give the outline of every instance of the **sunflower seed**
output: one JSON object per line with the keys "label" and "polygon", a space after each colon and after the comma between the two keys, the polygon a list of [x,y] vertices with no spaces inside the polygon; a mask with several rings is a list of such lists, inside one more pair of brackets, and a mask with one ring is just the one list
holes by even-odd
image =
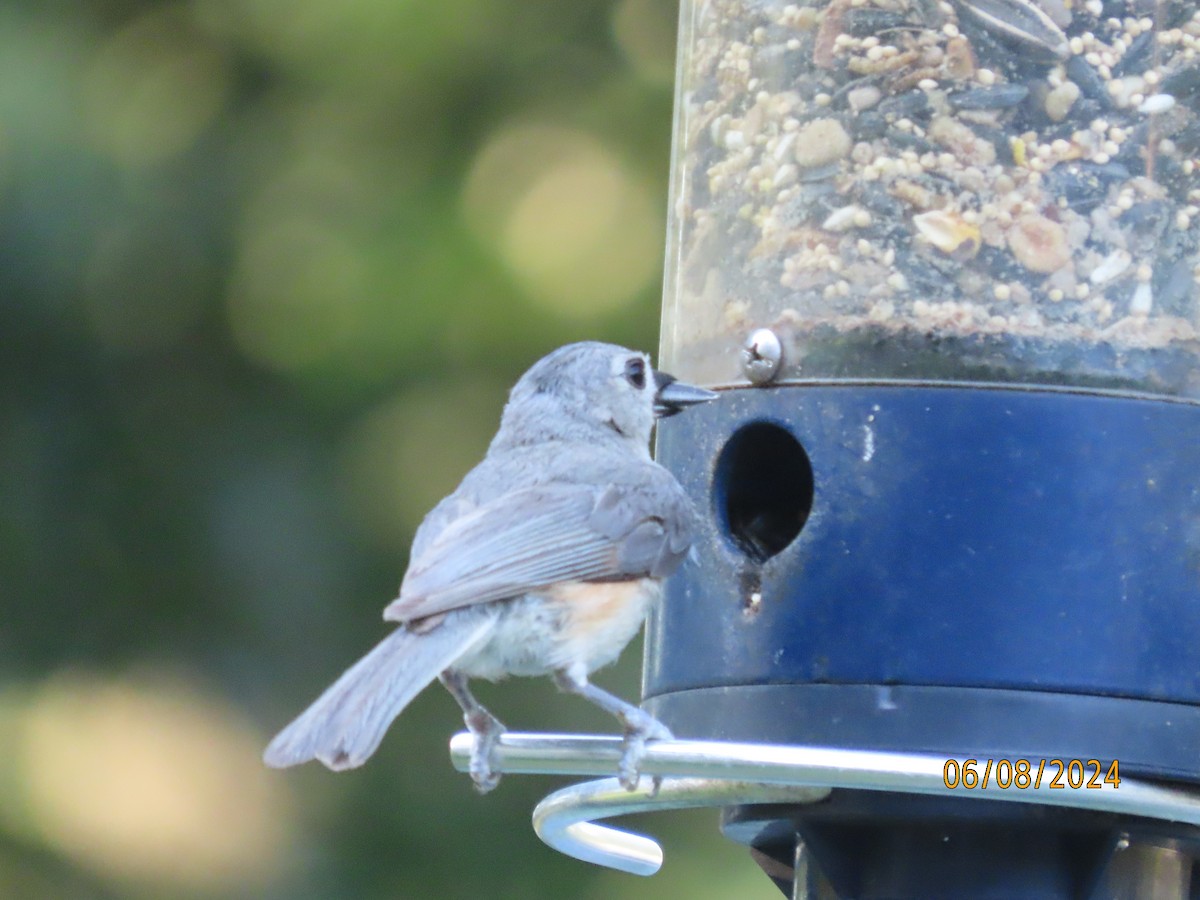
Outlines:
{"label": "sunflower seed", "polygon": [[891,30],[908,27],[911,31],[912,27],[908,25],[907,18],[904,14],[887,10],[863,7],[851,10],[845,17],[844,28],[845,33],[859,37],[878,34]]}
{"label": "sunflower seed", "polygon": [[949,102],[955,108],[961,110],[982,110],[1010,108],[1023,102],[1030,92],[1026,85],[1009,83],[987,87],[969,89],[949,96]]}
{"label": "sunflower seed", "polygon": [[1130,43],[1127,49],[1118,62],[1112,68],[1112,77],[1122,77],[1128,74],[1135,74],[1144,70],[1149,60],[1155,44],[1157,29],[1151,29],[1141,33]]}
{"label": "sunflower seed", "polygon": [[1200,91],[1200,66],[1195,65],[1177,70],[1168,75],[1162,80],[1160,88],[1163,93],[1170,94],[1179,99],[1184,99]]}
{"label": "sunflower seed", "polygon": [[1066,63],[1066,76],[1079,87],[1084,96],[1093,100],[1100,104],[1102,108],[1109,110],[1112,106],[1112,99],[1103,81],[1095,68],[1086,61],[1083,56],[1076,55],[1071,57]]}
{"label": "sunflower seed", "polygon": [[1040,7],[1028,0],[958,0],[959,6],[994,35],[1006,40],[1042,50],[1061,60],[1066,60],[1070,55],[1067,36]]}

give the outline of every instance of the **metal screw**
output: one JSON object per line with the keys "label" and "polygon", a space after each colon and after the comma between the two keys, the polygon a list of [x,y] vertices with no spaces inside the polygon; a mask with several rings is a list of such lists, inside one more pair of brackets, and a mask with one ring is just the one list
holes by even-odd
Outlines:
{"label": "metal screw", "polygon": [[770,329],[762,328],[756,330],[749,335],[742,347],[742,365],[744,374],[753,384],[762,385],[770,383],[778,373],[782,362],[782,345],[777,335]]}

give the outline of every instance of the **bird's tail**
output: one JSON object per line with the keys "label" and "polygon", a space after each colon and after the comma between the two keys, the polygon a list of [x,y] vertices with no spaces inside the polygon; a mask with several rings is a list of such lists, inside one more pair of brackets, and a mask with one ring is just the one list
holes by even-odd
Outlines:
{"label": "bird's tail", "polygon": [[332,686],[272,740],[262,756],[268,767],[283,768],[316,759],[335,772],[359,766],[375,752],[390,724],[416,695],[457,660],[480,645],[494,629],[494,616],[482,610],[448,615],[439,625],[419,634],[400,626],[343,674]]}

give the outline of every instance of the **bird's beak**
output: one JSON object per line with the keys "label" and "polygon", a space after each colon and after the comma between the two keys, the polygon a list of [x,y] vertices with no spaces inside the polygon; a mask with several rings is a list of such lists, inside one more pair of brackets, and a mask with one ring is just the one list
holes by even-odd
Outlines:
{"label": "bird's beak", "polygon": [[657,389],[654,402],[654,413],[656,418],[665,418],[679,413],[686,407],[711,401],[718,397],[717,393],[679,381],[671,375],[655,370],[653,376]]}

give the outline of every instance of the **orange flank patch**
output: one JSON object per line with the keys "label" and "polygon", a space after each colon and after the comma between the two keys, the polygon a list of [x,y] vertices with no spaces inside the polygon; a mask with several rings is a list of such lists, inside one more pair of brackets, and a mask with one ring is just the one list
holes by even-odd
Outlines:
{"label": "orange flank patch", "polygon": [[652,578],[620,582],[575,582],[555,586],[548,593],[553,600],[569,608],[565,630],[568,642],[587,649],[579,654],[602,666],[614,658],[638,630],[651,603],[659,594],[659,583]]}

